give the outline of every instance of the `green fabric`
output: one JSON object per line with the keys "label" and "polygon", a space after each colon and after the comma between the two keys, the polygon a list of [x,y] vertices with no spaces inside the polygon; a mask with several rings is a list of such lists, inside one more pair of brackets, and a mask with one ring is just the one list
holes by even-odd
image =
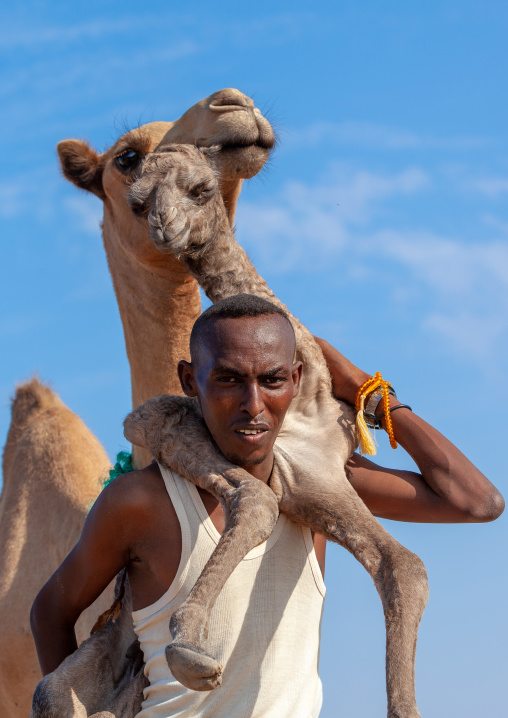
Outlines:
{"label": "green fabric", "polygon": [[123,474],[133,471],[132,460],[132,453],[125,451],[121,451],[117,454],[115,466],[109,470],[109,474],[108,478],[105,478],[103,482],[103,488],[110,484],[114,479]]}
{"label": "green fabric", "polygon": [[[120,451],[117,455],[115,465],[109,471],[108,477],[105,477],[102,481],[102,489],[103,489],[119,476],[123,474],[128,473],[134,470],[132,463],[132,453],[125,451]],[[95,501],[87,507],[89,512],[95,502]]]}

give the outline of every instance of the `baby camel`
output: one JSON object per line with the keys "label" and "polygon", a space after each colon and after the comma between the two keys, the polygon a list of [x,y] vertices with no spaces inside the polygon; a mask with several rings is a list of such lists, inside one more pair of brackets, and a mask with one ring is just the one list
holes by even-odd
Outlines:
{"label": "baby camel", "polygon": [[[332,398],[331,379],[322,354],[309,331],[295,318],[291,317],[296,336],[296,359],[303,362],[304,372],[299,395],[291,405],[275,446],[276,457],[270,488],[226,460],[214,447],[195,400],[184,397],[161,396],[150,400],[130,414],[125,423],[125,434],[133,443],[147,447],[159,461],[220,499],[227,517],[226,528],[215,551],[185,603],[171,618],[172,641],[165,652],[173,675],[185,685],[196,690],[210,690],[221,683],[221,667],[206,651],[207,620],[211,609],[225,581],[246,553],[270,535],[280,512],[347,548],[370,573],[382,600],[386,624],[386,667],[389,718],[418,718],[414,687],[414,663],[418,625],[426,604],[428,592],[425,568],[419,558],[399,544],[376,520],[347,481],[344,466],[353,452],[355,437],[352,411],[347,405]],[[189,145],[166,145],[146,157],[139,179],[130,189],[129,200],[134,211],[147,216],[153,241],[159,251],[177,256],[213,302],[240,293],[255,294],[282,306],[256,271],[237,242],[230,227],[213,167],[215,148],[201,150]]]}

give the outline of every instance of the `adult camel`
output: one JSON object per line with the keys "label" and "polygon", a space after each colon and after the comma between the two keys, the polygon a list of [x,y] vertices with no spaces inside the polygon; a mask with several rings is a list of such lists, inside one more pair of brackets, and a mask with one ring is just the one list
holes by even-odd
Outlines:
{"label": "adult camel", "polygon": [[[104,244],[122,321],[131,373],[132,399],[133,408],[159,393],[180,393],[176,370],[177,361],[188,354],[188,339],[192,325],[200,312],[200,298],[198,285],[181,263],[173,257],[160,255],[151,242],[147,220],[134,216],[127,203],[126,196],[144,156],[154,151],[160,144],[181,143],[209,147],[216,144],[221,147],[218,163],[221,190],[229,220],[232,226],[243,179],[252,177],[262,169],[274,144],[274,136],[271,126],[254,105],[253,101],[237,90],[227,89],[217,92],[193,106],[176,122],[156,122],[147,124],[124,135],[105,153],[98,155],[86,144],[77,140],[69,140],[59,143],[58,150],[64,176],[79,187],[95,194],[104,201],[103,232]],[[136,467],[145,466],[151,459],[149,453],[134,446],[133,462]]]}
{"label": "adult camel", "polygon": [[[66,140],[57,145],[63,173],[72,183],[98,196],[104,203],[103,235],[104,244],[120,312],[130,366],[133,407],[160,393],[180,393],[175,362],[188,353],[188,340],[192,324],[200,312],[199,287],[176,258],[161,255],[152,245],[148,221],[134,216],[125,198],[143,156],[164,143],[189,143],[203,146],[222,145],[219,160],[220,187],[231,225],[243,180],[261,171],[274,144],[273,130],[251,99],[236,89],[223,89],[198,102],[175,122],[153,122],[128,132],[103,154],[98,154],[83,141]],[[4,455],[4,485],[0,506],[0,544],[4,548],[0,560],[0,636],[6,649],[0,656],[0,714],[16,718],[26,718],[40,674],[29,627],[29,611],[36,594],[77,540],[88,509],[100,489],[100,482],[110,463],[98,441],[77,417],[46,387],[35,380],[18,388],[13,404],[13,416]],[[97,615],[111,602],[112,589],[88,610],[77,633],[79,641],[86,637]],[[134,448],[133,465],[143,466],[151,460],[147,450]]]}

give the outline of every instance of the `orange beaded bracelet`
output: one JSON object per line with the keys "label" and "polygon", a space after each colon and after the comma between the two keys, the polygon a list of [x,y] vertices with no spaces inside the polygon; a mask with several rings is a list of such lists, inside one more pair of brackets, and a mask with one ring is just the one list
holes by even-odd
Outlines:
{"label": "orange beaded bracelet", "polygon": [[390,383],[383,379],[380,372],[376,372],[376,374],[365,382],[358,391],[355,404],[357,415],[356,421],[358,436],[360,453],[363,455],[367,454],[372,455],[376,455],[376,447],[366,423],[364,414],[365,408],[365,401],[369,394],[379,388],[381,389],[384,412],[384,417],[391,447],[397,449],[397,443],[395,439],[389,404],[389,391],[391,388]]}

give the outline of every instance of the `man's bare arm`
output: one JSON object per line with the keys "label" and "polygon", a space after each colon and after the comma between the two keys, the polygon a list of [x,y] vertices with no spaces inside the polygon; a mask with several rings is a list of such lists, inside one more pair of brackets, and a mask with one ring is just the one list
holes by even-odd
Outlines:
{"label": "man's bare arm", "polygon": [[139,519],[137,515],[144,511],[143,503],[129,487],[134,483],[135,473],[116,480],[101,493],[87,518],[79,542],[38,594],[31,610],[31,626],[43,675],[55,670],[65,658],[77,648],[74,626],[81,613],[96,599],[117,574],[130,561],[130,548],[133,538],[133,528]]}
{"label": "man's bare arm", "polygon": [[[355,454],[348,465],[350,482],[375,516],[404,521],[427,522],[475,522],[490,521],[499,517],[505,507],[503,497],[491,483],[458,449],[439,432],[408,409],[401,409],[391,414],[396,440],[414,460],[421,473],[384,469],[365,458]],[[326,341],[317,339],[327,361],[332,377],[334,395],[354,405],[356,394],[359,388],[370,375],[357,368]],[[402,402],[390,397],[391,407]]]}

